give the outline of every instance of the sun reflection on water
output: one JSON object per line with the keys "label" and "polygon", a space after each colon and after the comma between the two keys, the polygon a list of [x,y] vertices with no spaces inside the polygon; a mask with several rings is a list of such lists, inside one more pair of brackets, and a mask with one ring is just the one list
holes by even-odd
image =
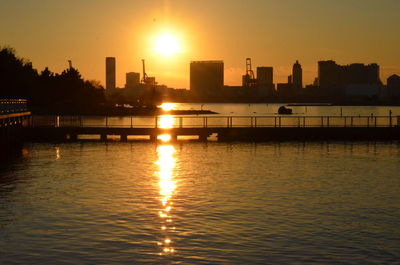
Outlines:
{"label": "sun reflection on water", "polygon": [[60,151],[60,147],[55,147],[55,159],[58,160],[61,158]]}
{"label": "sun reflection on water", "polygon": [[173,204],[171,200],[173,196],[176,189],[176,183],[174,179],[175,158],[174,159],[175,148],[171,145],[162,145],[157,148],[158,157],[158,161],[155,163],[158,165],[159,169],[157,173],[158,177],[159,191],[159,199],[161,204],[161,208],[158,213],[161,220],[161,227],[162,241],[156,244],[161,247],[161,254],[171,254],[175,252],[173,245],[173,241],[171,235],[171,233],[175,230],[175,226],[173,226],[173,220],[172,216]]}
{"label": "sun reflection on water", "polygon": [[169,134],[161,134],[163,135],[159,135],[158,134],[157,139],[162,141],[163,142],[167,142],[171,140],[171,135]]}

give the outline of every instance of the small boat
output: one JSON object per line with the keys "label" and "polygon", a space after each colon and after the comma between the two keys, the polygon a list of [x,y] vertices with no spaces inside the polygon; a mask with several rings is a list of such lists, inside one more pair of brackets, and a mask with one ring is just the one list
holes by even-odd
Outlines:
{"label": "small boat", "polygon": [[281,106],[280,108],[279,106],[278,113],[281,114],[292,114],[292,109],[288,108],[284,107],[286,106]]}

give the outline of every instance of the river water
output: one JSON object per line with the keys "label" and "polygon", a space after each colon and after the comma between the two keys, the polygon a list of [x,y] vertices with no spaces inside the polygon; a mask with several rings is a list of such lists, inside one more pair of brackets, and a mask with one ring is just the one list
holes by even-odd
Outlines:
{"label": "river water", "polygon": [[[185,141],[170,143],[152,143],[144,141],[116,142],[81,141],[73,143],[26,143],[21,156],[0,164],[0,264],[311,264],[398,264],[400,260],[400,146],[398,142],[332,142],[204,143]],[[225,113],[233,112],[248,115],[242,110],[264,109],[265,105],[249,106],[244,104],[229,107],[218,105],[212,110],[222,112],[216,108],[225,108]],[[329,112],[328,107],[308,107],[308,111]],[[387,112],[389,107],[374,107],[376,111]],[[210,109],[210,105],[203,105],[203,109]],[[391,108],[395,116],[398,109]],[[362,108],[358,111],[371,112]]]}

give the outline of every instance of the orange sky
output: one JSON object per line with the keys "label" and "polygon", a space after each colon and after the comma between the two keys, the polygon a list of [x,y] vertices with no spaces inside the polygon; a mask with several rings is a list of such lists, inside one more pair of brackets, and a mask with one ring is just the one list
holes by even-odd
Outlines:
{"label": "orange sky", "polygon": [[[386,83],[387,76],[395,73],[400,74],[400,33],[398,35],[400,0],[337,0],[309,0],[305,1],[291,0],[201,0],[150,0],[146,1],[68,0],[21,0],[19,1],[0,1],[0,28],[1,44],[15,47],[19,56],[29,59],[40,71],[46,66],[58,73],[68,66],[69,59],[85,78],[98,80],[105,84],[105,57],[114,56],[117,60],[117,85],[121,87],[125,85],[125,72],[141,72],[141,59],[145,57],[148,74],[156,76],[158,82],[177,88],[189,88],[189,64],[191,60],[225,60],[225,85],[239,85],[245,68],[245,57],[252,57],[253,66],[274,66],[274,82],[284,82],[290,73],[292,64],[298,59],[303,67],[305,84],[311,83],[317,74],[317,60],[335,59],[340,65],[356,62],[381,64],[381,79]],[[166,32],[178,37],[182,50],[174,56],[164,57],[154,50],[154,39]]]}

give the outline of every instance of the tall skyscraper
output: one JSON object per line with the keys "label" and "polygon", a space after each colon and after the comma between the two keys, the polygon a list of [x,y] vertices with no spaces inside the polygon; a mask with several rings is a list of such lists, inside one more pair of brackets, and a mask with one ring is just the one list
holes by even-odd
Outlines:
{"label": "tall skyscraper", "polygon": [[116,61],[115,57],[106,57],[106,89],[115,89],[116,87]]}
{"label": "tall skyscraper", "polygon": [[302,68],[297,59],[296,62],[293,66],[292,73],[292,84],[294,89],[301,89],[303,88],[302,77]]}
{"label": "tall skyscraper", "polygon": [[193,94],[197,96],[217,96],[221,94],[224,83],[224,65],[223,61],[192,61],[190,64],[190,89]]}

